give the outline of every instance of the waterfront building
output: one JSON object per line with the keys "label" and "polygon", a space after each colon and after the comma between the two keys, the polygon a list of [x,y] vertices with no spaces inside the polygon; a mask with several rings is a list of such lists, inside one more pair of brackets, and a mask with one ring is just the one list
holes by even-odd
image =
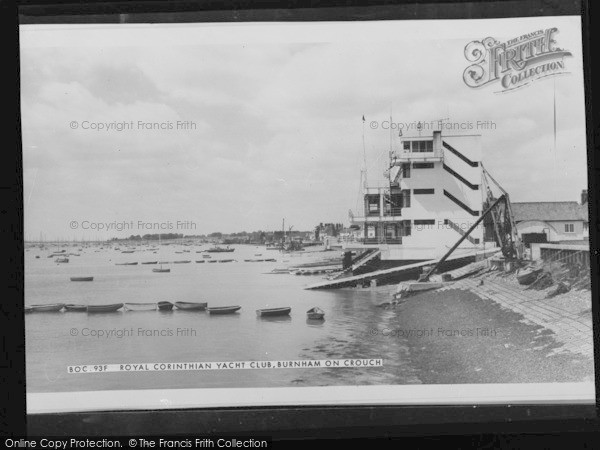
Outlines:
{"label": "waterfront building", "polygon": [[[441,131],[434,131],[431,136],[407,137],[401,140],[399,148],[390,150],[390,165],[386,175],[387,179],[384,185],[364,187],[364,202],[362,210],[350,213],[351,224],[360,227],[360,238],[347,239],[343,244],[344,250],[369,251],[379,261],[378,268],[413,263],[442,257],[475,222],[482,213],[486,195],[481,186],[482,175],[481,164],[481,135],[456,135],[442,136]],[[453,254],[469,253],[496,246],[492,238],[484,242],[484,225],[478,225],[461,244]]]}

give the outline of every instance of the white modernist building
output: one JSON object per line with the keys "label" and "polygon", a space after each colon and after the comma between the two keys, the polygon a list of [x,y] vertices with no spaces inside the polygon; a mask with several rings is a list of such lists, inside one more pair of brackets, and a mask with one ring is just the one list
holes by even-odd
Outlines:
{"label": "white modernist building", "polygon": [[[482,214],[483,196],[481,185],[481,144],[480,135],[464,135],[442,136],[441,131],[434,131],[433,135],[402,139],[400,149],[390,152],[389,185],[382,187],[364,187],[364,210],[357,214],[351,213],[351,223],[361,226],[362,238],[345,244],[345,249],[356,249],[379,248],[381,261],[419,261],[438,258],[445,254]],[[455,254],[482,249],[484,242],[484,227],[480,224],[461,244]],[[495,245],[488,242],[488,247]]]}

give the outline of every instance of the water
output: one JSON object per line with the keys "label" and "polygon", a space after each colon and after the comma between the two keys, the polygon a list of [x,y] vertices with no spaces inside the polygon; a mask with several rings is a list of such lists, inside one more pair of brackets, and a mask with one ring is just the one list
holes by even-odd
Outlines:
{"label": "water", "polygon": [[[342,255],[340,252],[305,252],[289,255],[254,246],[236,246],[233,253],[212,254],[212,259],[237,259],[230,263],[194,263],[204,258],[197,251],[208,246],[161,246],[156,253],[143,247],[130,255],[113,249],[88,247],[80,251],[75,247],[66,249],[81,256],[71,256],[69,264],[57,264],[47,256],[53,249],[29,248],[25,254],[25,304],[54,303],[95,304],[170,301],[208,302],[209,306],[241,305],[242,309],[234,315],[212,316],[205,312],[183,311],[130,311],[102,314],[67,312],[26,314],[27,392],[85,391],[114,389],[309,386],[418,383],[408,357],[406,343],[401,339],[370,335],[370,329],[385,327],[396,312],[377,307],[379,303],[390,300],[387,293],[366,289],[327,290],[313,291],[302,288],[322,279],[318,276],[301,276],[264,274],[275,268]],[[118,372],[73,375],[66,372],[69,365],[162,362],[266,361],[275,360],[323,359],[329,358],[383,358],[384,367],[348,368],[139,372]],[[190,264],[169,264],[171,273],[152,273],[156,265],[118,266],[118,262],[171,261],[192,260]],[[255,309],[290,306],[292,311],[288,318],[257,318]],[[324,310],[326,321],[320,322],[306,320],[306,311],[315,306]],[[70,282],[70,276],[94,276],[93,282]],[[277,262],[243,262],[251,258],[276,258]],[[112,337],[97,337],[89,334],[110,331],[114,333]],[[174,253],[189,248],[190,253]]]}

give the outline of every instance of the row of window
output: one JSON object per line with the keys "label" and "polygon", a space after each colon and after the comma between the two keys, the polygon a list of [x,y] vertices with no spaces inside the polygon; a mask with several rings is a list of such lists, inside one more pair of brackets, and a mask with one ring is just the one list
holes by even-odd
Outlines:
{"label": "row of window", "polygon": [[[434,169],[434,162],[415,162],[411,164],[413,169]],[[411,163],[402,163],[400,170],[402,178],[410,178]]]}
{"label": "row of window", "polygon": [[418,141],[403,141],[403,150],[411,152],[433,152],[433,140],[422,140]]}

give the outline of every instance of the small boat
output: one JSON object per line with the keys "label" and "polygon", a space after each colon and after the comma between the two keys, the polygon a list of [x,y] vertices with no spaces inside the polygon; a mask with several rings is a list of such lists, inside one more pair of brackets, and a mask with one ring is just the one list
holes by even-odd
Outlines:
{"label": "small boat", "polygon": [[203,311],[207,309],[207,304],[206,302],[202,303],[192,302],[175,302],[175,306],[179,309],[186,310],[199,310]]}
{"label": "small boat", "polygon": [[61,257],[63,258],[58,258],[54,261],[57,263],[69,263],[69,259],[65,257]]}
{"label": "small boat", "polygon": [[232,252],[236,249],[232,248],[224,248],[216,246],[216,247],[211,248],[206,250],[206,252],[213,253]]}
{"label": "small boat", "polygon": [[134,253],[134,250],[125,250],[121,251],[121,253],[127,254]]}
{"label": "small boat", "polygon": [[155,303],[125,303],[123,308],[127,311],[141,311],[156,310],[157,308],[157,304]]}
{"label": "small boat", "polygon": [[64,308],[65,304],[60,303],[58,304],[49,304],[35,305],[31,305],[32,311],[33,312],[58,312],[62,310]]}
{"label": "small boat", "polygon": [[216,263],[219,261],[215,260],[211,260],[206,262],[210,263]]}
{"label": "small boat", "polygon": [[86,282],[93,281],[94,276],[83,276],[81,277],[70,277],[70,281],[78,282],[82,282],[84,281]]}
{"label": "small boat", "polygon": [[320,320],[324,319],[324,315],[325,315],[324,311],[317,307],[314,307],[307,311],[307,315],[308,319],[316,320]]}
{"label": "small boat", "polygon": [[203,258],[211,258],[211,256],[209,255],[203,255]]}
{"label": "small boat", "polygon": [[41,257],[38,255],[36,255],[35,258],[38,259]]}
{"label": "small boat", "polygon": [[153,267],[152,272],[159,273],[168,273],[170,272],[170,268],[154,268]]}
{"label": "small boat", "polygon": [[205,261],[203,260],[196,260],[196,263],[205,263]]}
{"label": "small boat", "polygon": [[291,311],[291,307],[279,307],[281,308],[276,308],[262,309],[256,310],[257,316],[262,317],[282,316],[289,315]]}
{"label": "small boat", "polygon": [[158,304],[158,309],[162,311],[171,311],[173,308],[173,303],[166,301],[159,301]]}
{"label": "small boat", "polygon": [[145,265],[153,265],[159,263],[156,261],[152,261],[150,262],[143,262],[140,264]]}
{"label": "small boat", "polygon": [[532,268],[528,268],[521,270],[517,274],[517,281],[522,285],[528,285],[532,283],[537,279],[538,275],[542,272],[543,268],[536,268],[530,267]]}
{"label": "small boat", "polygon": [[218,315],[226,314],[230,314],[234,313],[240,309],[241,309],[241,306],[232,306],[214,307],[206,308],[210,315],[211,314],[220,314]]}
{"label": "small boat", "polygon": [[175,261],[172,263],[177,264],[182,264],[189,263],[192,261],[188,260],[184,260],[180,261]]}
{"label": "small boat", "polygon": [[235,260],[231,259],[224,259],[222,260],[218,260],[219,263],[223,263],[232,262]]}
{"label": "small boat", "polygon": [[87,310],[87,305],[77,304],[67,304],[65,305],[65,309],[66,311],[75,312],[86,312]]}
{"label": "small boat", "polygon": [[136,265],[139,263],[135,262],[131,262],[127,263],[116,263],[116,265]]}
{"label": "small boat", "polygon": [[116,304],[96,305],[88,305],[87,308],[87,312],[90,313],[100,313],[115,312],[119,309],[123,307],[123,303],[114,303]]}

